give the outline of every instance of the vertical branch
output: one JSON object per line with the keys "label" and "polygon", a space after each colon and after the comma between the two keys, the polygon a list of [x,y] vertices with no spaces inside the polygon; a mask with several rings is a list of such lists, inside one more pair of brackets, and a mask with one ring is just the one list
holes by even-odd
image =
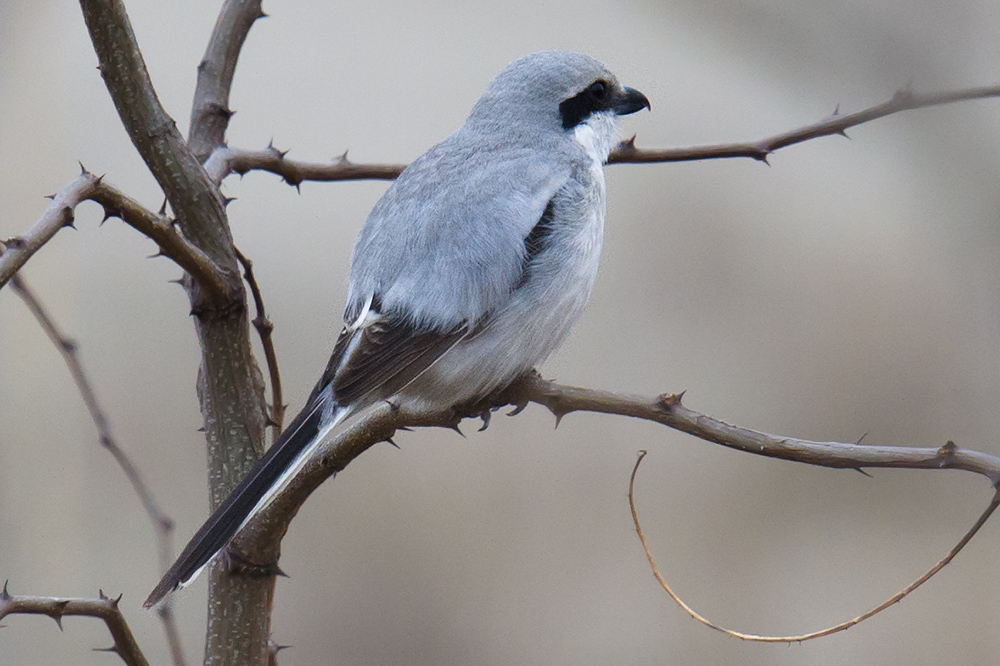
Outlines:
{"label": "vertical branch", "polygon": [[234,112],[229,107],[229,96],[236,65],[242,47],[251,27],[257,19],[266,16],[262,9],[261,0],[226,0],[217,20],[204,56],[198,67],[197,83],[191,115],[188,144],[199,162],[204,162],[215,148],[224,144],[228,121]]}
{"label": "vertical branch", "polygon": [[244,278],[249,286],[255,305],[256,315],[252,322],[258,333],[264,352],[269,373],[272,395],[271,415],[269,425],[274,428],[273,435],[275,441],[282,430],[286,405],[283,401],[283,392],[276,351],[272,338],[273,324],[267,316],[261,292],[253,271],[253,262],[236,248],[237,257],[244,269]]}
{"label": "vertical branch", "polygon": [[[266,414],[263,383],[251,350],[246,296],[240,277],[222,197],[160,103],[151,82],[124,7],[120,0],[79,0],[105,83],[132,141],[166,195],[185,237],[203,251],[218,267],[229,288],[224,298],[208,298],[196,280],[186,280],[202,354],[197,385],[208,449],[208,477],[212,509],[222,502],[263,452]],[[204,663],[261,666],[266,663],[274,579],[230,575],[216,567],[211,577]]]}

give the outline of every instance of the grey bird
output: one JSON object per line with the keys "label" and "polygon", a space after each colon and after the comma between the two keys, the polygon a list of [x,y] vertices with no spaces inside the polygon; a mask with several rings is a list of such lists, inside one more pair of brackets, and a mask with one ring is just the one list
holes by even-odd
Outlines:
{"label": "grey bird", "polygon": [[584,54],[545,50],[513,61],[490,83],[461,128],[408,166],[374,206],[355,244],[343,326],[326,369],[301,412],[197,533],[143,604],[148,608],[195,577],[259,511],[291,481],[339,423],[377,402],[388,399],[410,408],[443,409],[490,396],[542,363],[562,343],[587,302],[595,280],[602,245],[606,198],[603,166],[618,137],[617,117],[651,107],[643,93],[621,85],[605,66]]}

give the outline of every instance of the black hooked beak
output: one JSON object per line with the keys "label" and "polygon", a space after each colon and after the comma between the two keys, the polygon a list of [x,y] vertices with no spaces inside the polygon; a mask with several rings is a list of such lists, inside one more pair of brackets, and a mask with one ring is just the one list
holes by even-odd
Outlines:
{"label": "black hooked beak", "polygon": [[616,94],[612,104],[613,109],[617,115],[628,115],[639,111],[644,108],[651,109],[650,102],[644,94],[630,87],[624,87],[621,92]]}

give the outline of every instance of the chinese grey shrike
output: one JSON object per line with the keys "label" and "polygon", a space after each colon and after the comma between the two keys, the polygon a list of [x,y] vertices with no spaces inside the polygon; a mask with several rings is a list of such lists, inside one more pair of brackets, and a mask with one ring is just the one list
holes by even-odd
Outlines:
{"label": "chinese grey shrike", "polygon": [[617,139],[617,117],[650,107],[644,94],[619,84],[615,76],[596,60],[574,52],[544,51],[513,61],[491,82],[460,129],[410,164],[375,205],[355,244],[343,326],[328,365],[302,411],[198,532],[144,603],[149,608],[174,589],[193,579],[262,508],[291,481],[339,422],[386,398],[408,407],[438,410],[490,396],[540,364],[563,342],[590,295],[598,267],[605,215],[605,179],[602,167]]}

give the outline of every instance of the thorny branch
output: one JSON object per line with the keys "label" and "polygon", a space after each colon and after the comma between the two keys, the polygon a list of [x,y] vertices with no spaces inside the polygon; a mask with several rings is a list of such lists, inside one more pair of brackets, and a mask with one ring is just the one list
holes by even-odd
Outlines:
{"label": "thorny branch", "polygon": [[1000,481],[1000,457],[959,447],[950,441],[938,448],[883,446],[856,443],[818,442],[764,433],[728,424],[690,409],[681,403],[682,394],[664,394],[653,398],[621,394],[556,384],[534,375],[525,380],[522,400],[544,405],[559,419],[572,412],[581,411],[628,416],[659,423],[710,442],[752,454],[832,468],[849,469],[881,468],[920,469],[956,469],[972,472],[986,477],[995,487]]}
{"label": "thorny branch", "polygon": [[237,258],[244,268],[244,278],[249,286],[254,300],[257,316],[251,321],[258,333],[265,356],[272,390],[272,405],[269,425],[274,428],[273,436],[275,441],[282,430],[286,406],[283,402],[283,393],[276,352],[272,336],[273,324],[266,315],[265,307],[261,291],[253,273],[253,262],[243,254],[238,248],[234,248]]}
{"label": "thorny branch", "polygon": [[262,9],[261,0],[227,0],[220,12],[202,60],[199,64],[197,85],[193,100],[188,144],[197,159],[202,162],[210,155],[213,149],[225,143],[225,134],[229,120],[234,113],[229,107],[229,95],[239,55],[251,27],[258,19],[266,16]]}
{"label": "thorny branch", "polygon": [[754,143],[743,143],[712,145],[678,149],[641,149],[635,147],[634,138],[621,143],[609,158],[608,163],[654,163],[726,158],[746,157],[766,162],[769,155],[778,149],[824,136],[840,135],[845,136],[849,128],[903,111],[917,109],[969,100],[1000,97],[1000,85],[946,92],[919,94],[907,89],[899,91],[888,101],[851,114],[840,116],[838,107],[829,119],[770,137]]}
{"label": "thorny branch", "polygon": [[683,406],[680,395],[666,394],[655,397],[632,396],[556,384],[533,372],[483,403],[458,407],[443,412],[411,411],[387,402],[380,403],[343,424],[343,428],[322,444],[318,454],[271,504],[257,515],[227,548],[239,561],[261,563],[262,570],[276,563],[280,542],[292,518],[307,498],[323,481],[346,467],[353,459],[378,442],[391,440],[397,430],[415,427],[439,427],[456,428],[463,417],[481,417],[486,423],[492,411],[507,405],[516,406],[511,415],[519,413],[530,401],[545,406],[559,419],[572,412],[581,411],[627,416],[656,422],[714,443],[757,455],[834,468],[861,469],[871,467],[922,469],[959,469],[980,474],[996,485],[1000,479],[1000,457],[957,447],[952,441],[938,448],[876,446],[856,443],[816,442],[763,433],[727,424]]}
{"label": "thorny branch", "polygon": [[6,582],[0,594],[0,619],[15,614],[30,614],[45,615],[53,619],[62,631],[62,618],[66,616],[90,616],[103,620],[108,628],[114,641],[111,647],[96,650],[116,653],[127,666],[148,666],[148,662],[143,654],[119,608],[120,597],[112,599],[100,591],[98,599],[10,595]]}
{"label": "thorny branch", "polygon": [[[609,157],[608,164],[673,162],[744,157],[766,162],[769,155],[782,148],[825,136],[844,135],[849,128],[904,111],[970,100],[1000,97],[1000,85],[948,92],[920,94],[907,90],[900,90],[888,101],[848,115],[839,115],[839,109],[828,119],[754,142],[711,145],[672,149],[644,149],[635,147],[635,136],[619,144]],[[266,149],[256,151],[222,147],[215,151],[205,165],[213,181],[218,184],[233,172],[242,175],[252,170],[268,171],[282,177],[285,182],[297,187],[304,181],[333,181],[367,179],[392,180],[406,167],[396,164],[362,164],[349,161],[346,153],[328,163],[303,162],[287,159],[287,151],[280,151],[270,145]]]}
{"label": "thorny branch", "polygon": [[284,181],[297,188],[303,181],[319,181],[324,182],[367,179],[386,180],[395,179],[407,165],[395,164],[359,164],[349,161],[346,152],[327,163],[304,162],[287,159],[287,151],[281,151],[270,145],[264,149],[254,151],[225,147],[221,147],[214,152],[205,164],[205,169],[216,184],[220,184],[228,175],[235,173],[242,175],[252,170],[268,171],[282,177]]}
{"label": "thorny branch", "polygon": [[801,642],[826,636],[848,629],[872,617],[900,601],[936,574],[954,559],[986,522],[1000,505],[1000,491],[996,492],[987,507],[974,524],[951,550],[925,573],[913,582],[875,607],[856,617],[827,628],[800,635],[780,636],[769,636],[745,633],[729,629],[708,620],[697,612],[678,596],[667,582],[655,563],[640,523],[634,497],[635,481],[639,466],[646,455],[646,451],[640,451],[630,477],[628,497],[631,513],[636,531],[655,578],[671,598],[676,603],[691,617],[708,627],[735,638],[752,642],[777,643],[788,643]]}
{"label": "thorny branch", "polygon": [[119,218],[158,244],[160,254],[170,258],[191,275],[208,292],[222,296],[227,288],[213,262],[202,251],[187,240],[170,218],[154,213],[112,186],[103,181],[103,176],[97,176],[82,167],[80,176],[51,196],[51,202],[41,217],[24,234],[3,241],[8,248],[0,254],[0,288],[4,285],[16,272],[62,228],[73,225],[76,207],[84,201],[91,200],[101,205],[104,211],[104,221],[114,216]]}
{"label": "thorny branch", "polygon": [[[20,275],[14,275],[10,282],[10,286],[26,305],[64,359],[98,431],[100,443],[114,458],[131,484],[155,529],[158,542],[159,571],[166,571],[174,556],[172,544],[173,521],[160,507],[135,464],[115,440],[109,420],[100,405],[78,357],[76,343],[61,332],[47,311]],[[183,666],[185,662],[179,634],[174,618],[172,604],[168,600],[157,608],[157,612],[162,622],[175,666]]]}

